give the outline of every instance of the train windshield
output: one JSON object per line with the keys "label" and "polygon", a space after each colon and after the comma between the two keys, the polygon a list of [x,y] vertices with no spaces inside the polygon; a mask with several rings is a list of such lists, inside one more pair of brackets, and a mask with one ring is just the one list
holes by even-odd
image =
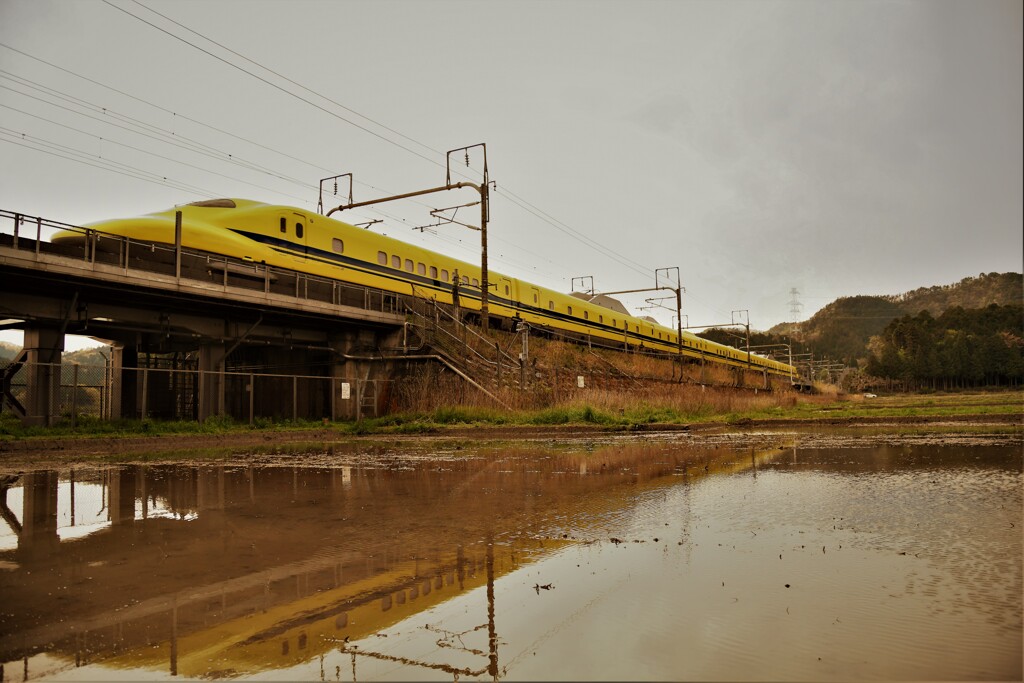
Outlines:
{"label": "train windshield", "polygon": [[231,199],[216,199],[199,201],[188,204],[188,206],[198,207],[221,208],[236,208],[235,202]]}

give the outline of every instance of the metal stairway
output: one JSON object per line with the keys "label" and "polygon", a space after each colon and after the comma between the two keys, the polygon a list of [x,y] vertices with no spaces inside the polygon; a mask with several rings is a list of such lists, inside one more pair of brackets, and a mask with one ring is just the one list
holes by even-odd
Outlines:
{"label": "metal stairway", "polygon": [[407,301],[406,310],[410,318],[411,327],[422,340],[422,346],[428,348],[440,357],[445,363],[497,400],[491,392],[497,388],[520,388],[520,361],[501,349],[497,342],[482,335],[471,326],[464,323],[450,310],[450,306],[439,304],[431,299],[416,297]]}

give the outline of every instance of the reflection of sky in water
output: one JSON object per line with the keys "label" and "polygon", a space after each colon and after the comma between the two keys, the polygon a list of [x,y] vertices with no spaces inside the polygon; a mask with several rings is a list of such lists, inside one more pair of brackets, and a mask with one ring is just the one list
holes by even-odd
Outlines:
{"label": "reflection of sky in water", "polygon": [[[110,513],[106,503],[106,488],[102,484],[91,481],[77,481],[73,484],[63,477],[57,485],[57,534],[62,541],[86,537],[110,526]],[[188,520],[197,518],[196,512],[188,513],[182,517],[167,508],[166,501],[151,498],[145,501],[135,500],[135,519],[141,519],[145,516]],[[20,483],[7,490],[7,507],[19,523],[23,524],[24,488]],[[18,544],[17,534],[8,525],[0,520],[0,551],[16,549]],[[72,508],[72,485],[74,489],[74,505]]]}
{"label": "reflection of sky in water", "polygon": [[[209,506],[175,537],[183,560],[199,565],[180,597],[208,590],[188,628],[210,651],[183,643],[180,655],[217,672],[265,661],[248,679],[352,679],[352,658],[334,642],[335,612],[313,617],[337,602],[347,582],[373,581],[416,557],[446,552],[462,540],[477,554],[477,579],[462,592],[446,588],[414,604],[410,589],[390,587],[410,596],[403,616],[367,631],[351,630],[357,654],[358,680],[452,680],[435,669],[408,667],[395,659],[480,670],[488,664],[487,589],[479,572],[481,533],[489,526],[497,538],[493,592],[499,669],[511,679],[785,679],[789,680],[1019,678],[1021,671],[1021,468],[1019,448],[878,447],[866,449],[681,452],[663,444],[630,452],[493,453],[484,459],[413,464],[399,472],[369,467],[330,472],[285,468],[248,478],[244,471],[189,470],[195,498]],[[253,606],[263,600],[261,572],[281,572],[273,591],[265,638],[248,647],[268,650],[258,657],[244,648],[217,645],[224,623],[240,629],[239,640],[258,632],[241,610],[223,622],[218,581],[251,581]],[[54,678],[166,678],[166,622],[159,621],[151,669],[103,666],[104,653],[88,668],[37,664]],[[76,523],[103,510],[103,500],[90,492],[79,505],[76,484]],[[334,585],[303,589],[303,573],[336,568]],[[291,542],[297,553],[263,564],[260,554]],[[378,595],[365,613],[346,607],[354,622],[382,612]],[[148,511],[149,519],[178,518],[166,507]],[[310,655],[295,656],[298,637],[307,638]],[[61,538],[71,515],[61,515]]]}

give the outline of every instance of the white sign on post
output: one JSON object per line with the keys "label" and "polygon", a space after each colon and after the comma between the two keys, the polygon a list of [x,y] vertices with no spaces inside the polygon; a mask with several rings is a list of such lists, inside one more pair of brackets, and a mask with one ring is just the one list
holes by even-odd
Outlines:
{"label": "white sign on post", "polygon": [[350,384],[347,382],[342,382],[341,385],[341,398],[344,400],[350,400]]}
{"label": "white sign on post", "polygon": [[584,388],[585,385],[584,380],[584,376],[580,375],[581,376],[577,376],[577,383],[579,388]]}

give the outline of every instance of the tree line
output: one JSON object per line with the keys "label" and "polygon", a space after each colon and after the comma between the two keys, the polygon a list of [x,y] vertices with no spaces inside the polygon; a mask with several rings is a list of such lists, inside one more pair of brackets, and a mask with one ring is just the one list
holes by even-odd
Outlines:
{"label": "tree line", "polygon": [[1024,305],[992,305],[985,308],[967,309],[958,306],[947,310],[936,318],[926,311],[892,320],[880,335],[872,338],[869,344],[869,356],[865,370],[867,374],[901,384],[906,389],[951,389],[984,386],[1020,386],[1024,377]]}

